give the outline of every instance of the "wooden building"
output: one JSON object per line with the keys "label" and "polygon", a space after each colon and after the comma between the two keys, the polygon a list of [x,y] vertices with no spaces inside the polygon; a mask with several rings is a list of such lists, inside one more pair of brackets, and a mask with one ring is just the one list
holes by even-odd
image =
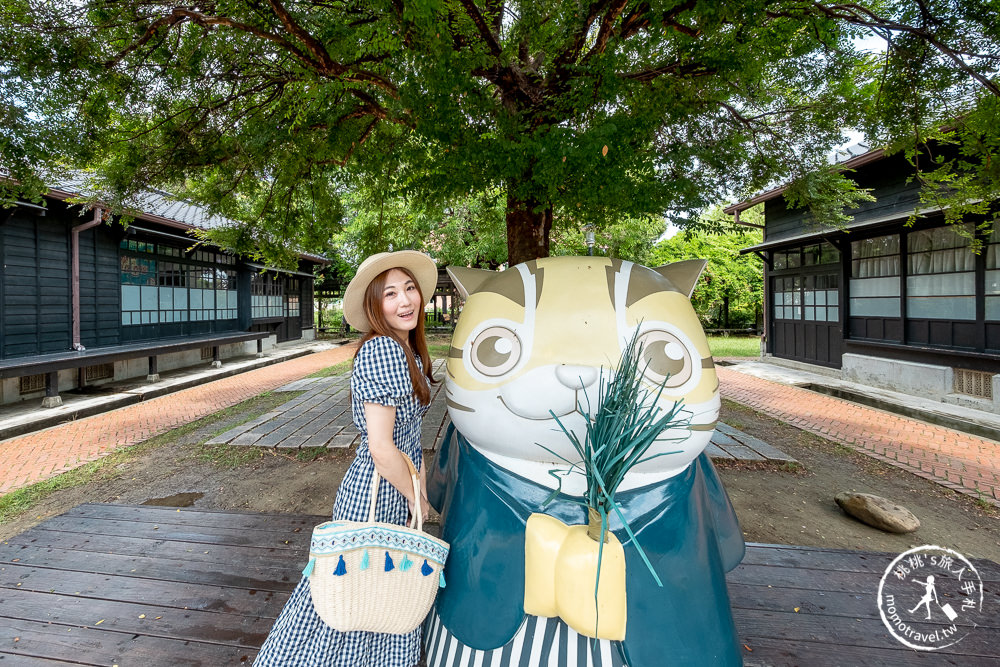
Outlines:
{"label": "wooden building", "polygon": [[66,201],[80,192],[78,183],[65,183],[48,191],[44,207],[22,201],[0,213],[0,404],[46,395],[45,405],[59,405],[59,391],[134,377],[157,379],[159,371],[202,363],[221,363],[222,358],[261,351],[265,345],[314,337],[312,301],[313,267],[326,261],[321,257],[301,254],[297,271],[277,271],[196,241],[188,232],[230,224],[227,219],[209,215],[204,208],[171,198],[166,192],[147,191],[129,227],[107,220],[101,207],[87,208]]}
{"label": "wooden building", "polygon": [[[819,368],[833,369],[844,379],[980,409],[1000,412],[1000,224],[982,230],[983,218],[970,219],[959,225],[946,225],[942,211],[921,205],[912,166],[901,156],[854,146],[840,165],[863,188],[869,188],[875,200],[848,212],[852,218],[842,230],[810,224],[805,210],[789,208],[780,187],[725,209],[734,214],[763,203],[765,221],[763,242],[744,251],[758,253],[765,261],[766,355]],[[971,240],[981,241],[982,251],[973,253]],[[920,213],[911,227],[906,224],[914,212]]]}

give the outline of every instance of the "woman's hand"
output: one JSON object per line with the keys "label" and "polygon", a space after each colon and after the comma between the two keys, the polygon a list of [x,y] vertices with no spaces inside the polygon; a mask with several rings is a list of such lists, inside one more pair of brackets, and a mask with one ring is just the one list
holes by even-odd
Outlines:
{"label": "woman's hand", "polygon": [[[420,504],[422,517],[422,521],[426,521],[430,513],[435,511],[426,496],[427,495],[421,494]],[[408,505],[409,515],[411,520],[415,513],[415,509],[413,503],[408,500]]]}

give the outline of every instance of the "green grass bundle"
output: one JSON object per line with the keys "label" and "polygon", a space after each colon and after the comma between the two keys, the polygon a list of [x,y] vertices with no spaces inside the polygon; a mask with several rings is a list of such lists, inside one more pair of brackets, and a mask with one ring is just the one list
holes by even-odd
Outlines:
{"label": "green grass bundle", "polygon": [[[577,409],[586,420],[586,433],[582,442],[575,432],[570,431],[554,413],[550,412],[573,445],[580,458],[580,462],[572,462],[541,444],[546,450],[569,464],[570,471],[585,475],[586,482],[585,504],[588,508],[589,536],[603,546],[607,540],[608,518],[613,512],[618,517],[658,585],[662,583],[635,537],[615,500],[617,489],[633,467],[658,457],[678,453],[682,450],[647,455],[648,450],[665,430],[690,423],[690,415],[682,415],[682,401],[676,401],[668,411],[657,405],[666,384],[666,377],[654,392],[644,385],[643,375],[648,363],[643,363],[643,347],[638,341],[638,330],[623,352],[618,368],[609,380],[602,369],[598,391],[598,407],[595,414],[588,395],[586,407],[578,402]],[[559,471],[550,472],[560,483],[546,501],[545,506],[561,491],[561,478]]]}

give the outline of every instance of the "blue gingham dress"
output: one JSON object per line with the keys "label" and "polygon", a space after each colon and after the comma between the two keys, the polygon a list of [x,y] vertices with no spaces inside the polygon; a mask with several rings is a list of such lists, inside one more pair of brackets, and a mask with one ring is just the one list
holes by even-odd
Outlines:
{"label": "blue gingham dress", "polygon": [[[428,407],[419,403],[414,394],[403,348],[396,340],[379,336],[366,341],[356,353],[351,381],[351,399],[352,417],[362,436],[356,455],[339,488],[332,515],[334,520],[367,521],[373,464],[368,445],[364,402],[396,407],[393,437],[395,445],[410,457],[418,469],[422,469],[422,450],[420,444],[421,420]],[[316,613],[312,604],[308,579],[304,577],[290,596],[254,662],[255,667],[413,667],[420,660],[421,628],[404,635],[336,631],[325,624]],[[383,482],[379,488],[375,520],[404,525],[409,515],[405,497],[390,484]],[[417,356],[418,366],[422,369],[421,359]]]}

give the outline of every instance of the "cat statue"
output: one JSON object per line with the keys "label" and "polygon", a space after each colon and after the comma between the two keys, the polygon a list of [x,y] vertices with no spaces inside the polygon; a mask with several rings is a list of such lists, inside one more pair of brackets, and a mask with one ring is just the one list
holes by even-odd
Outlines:
{"label": "cat statue", "polygon": [[[653,269],[622,260],[598,257],[553,257],[526,262],[500,272],[450,267],[448,271],[466,302],[455,329],[446,367],[445,390],[451,424],[428,475],[429,500],[441,513],[442,537],[452,545],[446,568],[447,581],[428,620],[424,633],[428,667],[547,667],[660,667],[664,665],[740,665],[742,659],[724,576],[742,560],[745,548],[738,522],[719,479],[704,450],[710,440],[720,409],[717,377],[707,340],[689,300],[706,261],[688,260]],[[620,485],[615,499],[636,540],[631,539],[617,514],[609,517],[608,527],[624,549],[623,635],[617,639],[595,638],[596,633],[579,633],[558,616],[526,614],[525,553],[526,521],[537,512],[559,525],[587,524],[587,510],[578,503],[586,485],[583,475],[567,471],[578,456],[563,428],[585,439],[585,410],[596,412],[600,382],[608,380],[625,347],[636,335],[643,348],[642,372],[650,390],[665,384],[658,401],[666,411],[682,400],[683,422],[667,428]],[[565,583],[563,587],[579,586],[593,600],[594,580]],[[637,541],[663,586],[658,586],[635,545]]]}

